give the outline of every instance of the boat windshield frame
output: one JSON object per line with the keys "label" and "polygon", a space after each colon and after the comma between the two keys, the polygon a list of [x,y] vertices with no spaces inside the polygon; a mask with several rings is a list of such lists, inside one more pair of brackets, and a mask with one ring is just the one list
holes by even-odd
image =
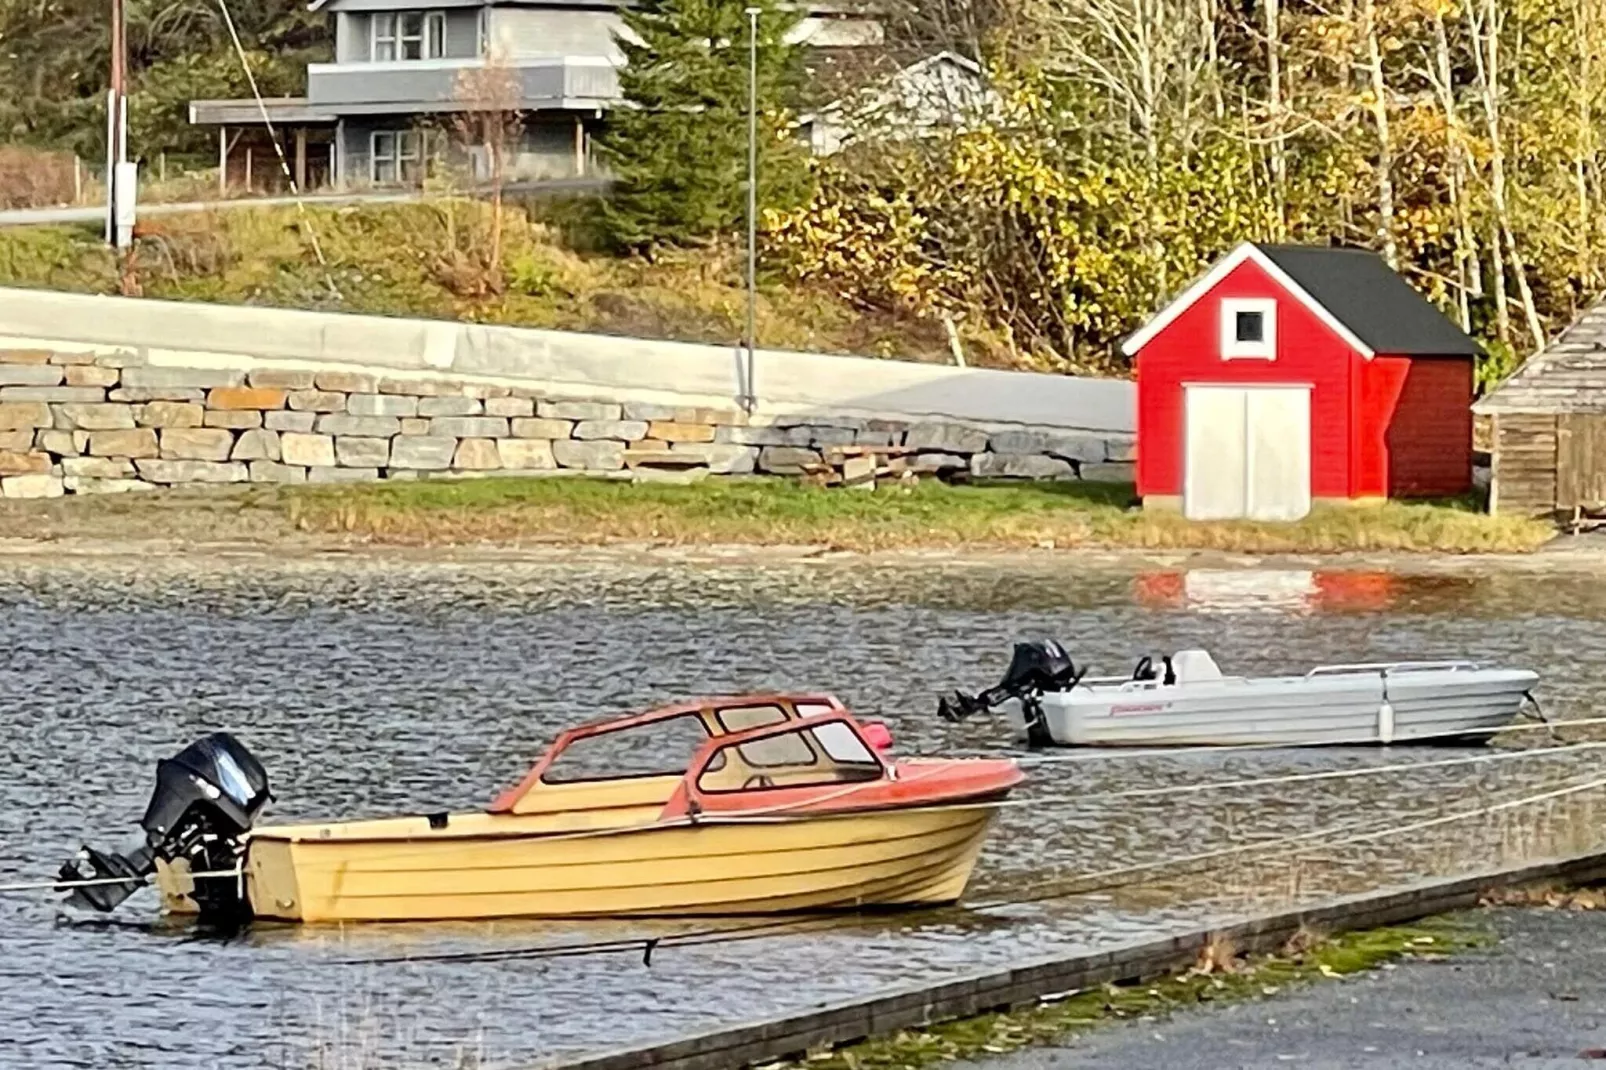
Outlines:
{"label": "boat windshield frame", "polygon": [[[601,718],[563,730],[519,782],[502,792],[487,809],[493,813],[511,812],[523,797],[539,786],[685,775],[704,746],[728,737],[766,729],[783,729],[809,718],[851,714],[841,700],[829,693],[811,692],[787,693],[764,692],[751,694],[710,697],[667,705],[637,713]],[[565,751],[581,740],[643,728],[687,716],[699,718],[707,735],[681,771],[653,773],[619,773],[553,781],[546,780],[546,774]],[[719,714],[735,709],[775,706],[785,714],[783,720],[734,731],[726,730]],[[805,714],[800,711],[810,707],[823,707],[823,712]],[[861,742],[867,743],[856,729]]]}
{"label": "boat windshield frame", "polygon": [[[693,754],[680,785],[665,807],[661,820],[703,810],[710,798],[728,798],[773,792],[821,793],[894,780],[895,763],[883,757],[864,735],[862,726],[849,711],[843,709],[710,738]],[[779,736],[808,732],[823,749],[824,745],[812,730],[829,724],[841,724],[847,728],[875,768],[875,775],[855,779],[796,785],[743,786],[731,789],[710,791],[700,786],[703,775],[714,770],[711,765],[724,751]],[[833,762],[844,763],[827,752]],[[820,755],[814,754],[816,765]]]}

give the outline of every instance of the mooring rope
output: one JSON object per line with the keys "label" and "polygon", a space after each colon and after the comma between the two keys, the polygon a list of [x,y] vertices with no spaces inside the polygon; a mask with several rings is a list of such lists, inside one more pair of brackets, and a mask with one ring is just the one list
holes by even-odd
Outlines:
{"label": "mooring rope", "polygon": [[[1495,752],[1455,758],[1303,773],[1102,792],[1053,795],[1027,795],[1000,800],[942,803],[898,808],[898,813],[935,813],[964,810],[991,810],[1077,804],[1135,798],[1148,798],[1222,790],[1355,778],[1364,776],[1552,756],[1564,753],[1590,751],[1606,748],[1606,741],[1589,741],[1555,746]],[[708,824],[781,823],[809,818],[834,816],[830,813],[784,816],[776,814],[784,807],[778,806],[758,811],[746,811],[703,818]],[[785,806],[792,810],[813,804],[809,799]],[[873,788],[878,782],[873,781],[850,786],[855,789]],[[835,798],[851,793],[846,789],[831,795]],[[852,816],[853,811],[839,811],[837,816]]]}
{"label": "mooring rope", "polygon": [[[27,891],[54,890],[62,891],[80,888],[132,884],[139,886],[149,885],[151,878],[146,875],[140,876],[93,878],[74,880],[34,881],[0,884],[0,893],[11,893]],[[189,878],[195,880],[209,879],[238,878],[242,872],[239,868],[221,871],[206,871],[188,874]]]}
{"label": "mooring rope", "polygon": [[[1272,776],[1067,795],[1040,795],[988,801],[944,803],[898,808],[898,813],[907,814],[1067,805],[1307,783],[1413,771],[1538,758],[1606,748],[1606,741],[1588,741],[1548,747],[1496,752],[1454,758]],[[708,825],[789,823],[834,815],[799,813],[800,809],[834,801],[880,785],[881,780],[849,784],[821,796],[732,813],[689,815],[668,820],[610,828],[551,833],[528,832],[530,839],[548,843]],[[120,884],[148,885],[149,877],[110,877],[71,881],[34,881],[0,885],[0,894]],[[192,879],[238,878],[239,869],[190,874]],[[916,766],[903,779],[904,784],[939,771],[938,766],[923,769]],[[398,845],[414,851],[418,845],[404,841]],[[835,816],[852,816],[852,812],[838,812]]]}
{"label": "mooring rope", "polygon": [[[1547,801],[1606,786],[1606,776],[1526,795],[1486,806],[1401,825],[1368,819],[1278,838],[1077,875],[1069,881],[1101,880],[1099,885],[982,902],[965,906],[972,912],[991,911],[1059,899],[1071,899],[1141,883],[1130,877],[1158,869],[1192,866],[1222,858],[1290,846],[1357,829],[1363,830],[1348,839],[1333,840],[1330,846],[1400,834]],[[652,953],[661,947],[714,945],[766,938],[791,931],[842,927],[841,918],[789,918],[743,926],[728,926],[660,936],[463,952],[341,960],[331,964],[352,966],[549,959],[640,951],[649,966]]]}
{"label": "mooring rope", "polygon": [[1062,898],[1071,898],[1130,886],[1138,882],[1123,878],[1159,869],[1193,866],[1201,862],[1214,862],[1227,857],[1283,848],[1357,830],[1352,836],[1331,841],[1323,846],[1336,846],[1410,832],[1499,812],[1605,787],[1606,777],[1598,777],[1584,782],[1525,795],[1487,806],[1442,815],[1421,821],[1404,824],[1366,819],[1277,838],[1070,876],[1066,882],[1097,880],[1109,882],[1098,886],[970,905],[972,910],[993,910]]}
{"label": "mooring rope", "polygon": [[[1142,882],[1130,879],[1142,873],[1193,866],[1233,856],[1279,849],[1339,835],[1324,846],[1337,846],[1407,833],[1566,797],[1606,786],[1606,777],[1594,777],[1581,783],[1572,783],[1483,806],[1406,823],[1358,821],[1292,835],[1076,875],[1068,879],[1079,887],[971,904],[968,909],[977,913],[1060,899],[1071,899]],[[656,948],[732,943],[768,937],[791,931],[841,925],[839,918],[790,918],[739,926],[727,926],[658,936],[525,947],[478,952],[455,952],[335,961],[332,965],[369,965],[545,959],[640,951],[648,965]],[[0,891],[55,889],[123,883],[147,883],[146,879],[129,877],[66,881],[31,882],[0,886]],[[192,879],[238,878],[239,870],[192,873]],[[1090,887],[1081,884],[1089,880],[1104,882]]]}

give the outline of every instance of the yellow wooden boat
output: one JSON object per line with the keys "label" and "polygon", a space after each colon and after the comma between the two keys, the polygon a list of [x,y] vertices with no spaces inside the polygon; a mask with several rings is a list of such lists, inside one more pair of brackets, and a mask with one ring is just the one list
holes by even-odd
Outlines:
{"label": "yellow wooden boat", "polygon": [[[148,858],[86,851],[66,879],[153,871],[170,910],[299,922],[772,913],[951,903],[962,894],[998,805],[1023,776],[1012,760],[886,759],[879,725],[859,723],[835,698],[822,695],[767,695],[700,700],[564,731],[526,777],[481,812],[252,827],[268,796],[266,774],[244,748],[226,734],[208,737],[158,767],[159,789],[146,816]],[[74,891],[79,903],[108,910],[128,894],[122,886],[104,885]]]}

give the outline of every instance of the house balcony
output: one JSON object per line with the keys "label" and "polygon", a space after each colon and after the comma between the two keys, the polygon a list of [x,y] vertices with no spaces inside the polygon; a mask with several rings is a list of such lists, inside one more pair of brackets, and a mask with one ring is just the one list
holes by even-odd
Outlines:
{"label": "house balcony", "polygon": [[[321,112],[342,115],[466,111],[465,100],[486,94],[482,86],[472,86],[472,72],[486,70],[485,58],[376,62],[324,63],[308,65],[307,103]],[[601,110],[619,102],[618,74],[614,63],[605,57],[557,56],[511,59],[505,65],[518,85],[519,110]]]}

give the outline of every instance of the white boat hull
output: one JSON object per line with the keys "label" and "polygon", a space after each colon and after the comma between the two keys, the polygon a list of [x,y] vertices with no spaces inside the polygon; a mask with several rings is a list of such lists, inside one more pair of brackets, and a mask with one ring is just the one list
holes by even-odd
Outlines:
{"label": "white boat hull", "polygon": [[[1048,736],[1060,745],[1099,746],[1385,744],[1453,740],[1458,737],[1477,737],[1514,720],[1538,677],[1533,671],[1458,667],[1401,671],[1332,671],[1298,677],[1214,679],[1168,685],[1151,682],[1097,683],[1042,695],[1041,704]],[[1003,706],[1017,731],[1024,736],[1027,728],[1019,701]]]}

